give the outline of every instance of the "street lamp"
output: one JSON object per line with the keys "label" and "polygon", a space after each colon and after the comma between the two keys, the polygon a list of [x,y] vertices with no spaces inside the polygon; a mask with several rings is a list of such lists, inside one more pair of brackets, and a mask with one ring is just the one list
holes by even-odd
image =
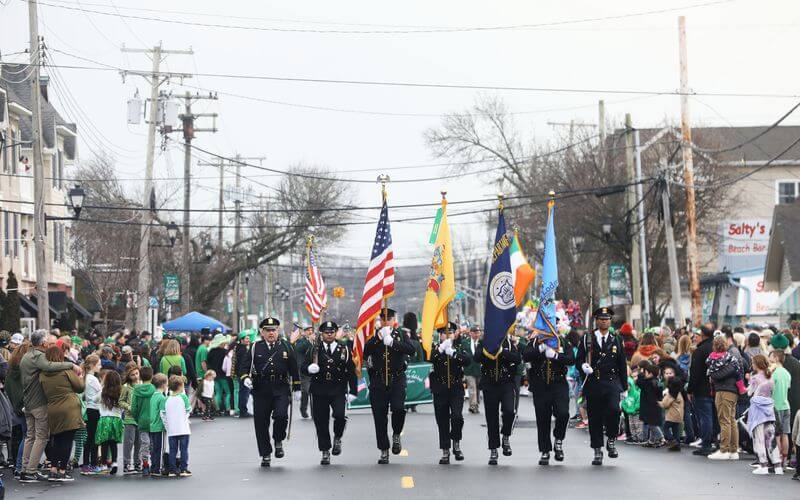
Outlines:
{"label": "street lamp", "polygon": [[582,236],[577,235],[579,236],[574,236],[571,238],[573,247],[576,253],[580,253],[582,251],[585,238]]}
{"label": "street lamp", "polygon": [[173,221],[167,224],[167,231],[168,237],[170,241],[170,246],[174,247],[178,231],[178,225]]}
{"label": "street lamp", "polygon": [[75,218],[79,217],[86,194],[84,189],[79,185],[77,185],[69,190],[68,196],[70,203],[75,214]]}
{"label": "street lamp", "polygon": [[602,222],[602,230],[603,236],[606,241],[608,241],[611,239],[612,223],[610,220],[607,219]]}
{"label": "street lamp", "polygon": [[204,257],[205,255],[206,260],[210,262],[212,258],[213,254],[213,247],[210,242],[211,241],[206,241],[203,247]]}

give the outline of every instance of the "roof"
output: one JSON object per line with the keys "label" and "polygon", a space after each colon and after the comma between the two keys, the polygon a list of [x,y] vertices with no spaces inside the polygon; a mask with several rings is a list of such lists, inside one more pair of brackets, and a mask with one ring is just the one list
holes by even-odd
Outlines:
{"label": "roof", "polygon": [[[800,137],[800,126],[778,126],[771,129],[767,126],[754,126],[750,127],[692,127],[692,142],[701,150],[712,150],[707,153],[719,162],[758,162],[770,160],[782,152]],[[782,161],[796,160],[800,165],[800,142],[791,148],[781,157]],[[640,129],[641,141],[643,145],[661,129],[650,128]],[[735,150],[716,153],[713,150],[725,149],[738,145],[760,135],[765,134]],[[674,128],[667,136],[670,140],[680,139],[681,135],[679,128]]]}
{"label": "roof", "polygon": [[[31,95],[29,78],[22,78],[27,72],[27,64],[1,64],[0,69],[0,86],[7,92],[7,99],[9,103],[15,103],[29,110],[33,109]],[[52,149],[56,147],[57,127],[63,126],[75,132],[77,128],[75,124],[67,122],[58,112],[50,102],[43,98],[41,102],[42,116],[42,137],[45,147]],[[20,130],[23,141],[31,141],[33,137],[31,120],[27,118],[20,121]],[[64,152],[70,158],[75,159],[75,138],[65,134],[64,141],[65,145]]]}
{"label": "roof", "polygon": [[778,291],[784,262],[788,265],[789,276],[792,282],[800,282],[800,230],[800,203],[795,203],[775,206],[765,268],[765,288],[769,290]]}

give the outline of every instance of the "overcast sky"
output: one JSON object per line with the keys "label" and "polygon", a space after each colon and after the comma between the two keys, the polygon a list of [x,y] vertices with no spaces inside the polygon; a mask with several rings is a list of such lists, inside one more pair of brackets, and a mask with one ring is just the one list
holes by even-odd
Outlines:
{"label": "overcast sky", "polygon": [[[39,25],[56,65],[98,66],[63,53],[125,68],[150,70],[150,61],[143,55],[122,54],[119,47],[145,47],[163,41],[164,49],[194,49],[194,56],[170,55],[164,69],[180,72],[360,80],[585,89],[673,91],[678,87],[677,15],[686,14],[688,21],[690,86],[697,92],[796,94],[800,70],[790,55],[798,43],[799,4],[791,0],[739,0],[648,15],[565,24],[561,22],[698,5],[703,1],[537,1],[408,0],[401,2],[333,1],[254,2],[250,1],[42,0]],[[267,156],[265,165],[282,170],[295,163],[325,166],[340,173],[344,177],[372,180],[387,167],[436,163],[423,142],[423,131],[440,123],[440,114],[467,109],[477,98],[474,90],[343,85],[256,80],[202,76],[185,83],[220,92],[219,101],[197,105],[196,110],[220,113],[218,134],[200,133],[194,144],[223,155]],[[117,158],[120,178],[140,179],[144,174],[146,125],[127,126],[125,102],[138,90],[145,97],[150,91],[143,79],[129,76],[124,82],[115,71],[60,69],[54,76],[77,104],[58,105],[65,117],[77,121],[81,136],[80,157],[84,160],[103,147]],[[543,143],[564,132],[547,125],[547,121],[597,123],[597,99],[605,99],[610,120],[632,112],[635,126],[644,127],[679,118],[679,99],[675,96],[642,96],[606,93],[500,91],[522,129]],[[762,125],[772,122],[794,103],[792,98],[742,97],[700,97],[691,101],[693,121],[708,125]],[[482,198],[496,194],[485,178],[470,176],[454,181],[390,186],[390,204],[437,202],[440,189],[447,188],[451,200]],[[322,33],[213,28],[118,17],[114,14],[264,28],[360,31],[537,24],[532,28],[428,33]],[[20,0],[0,0],[0,51],[6,54],[22,51],[28,44],[27,3]],[[409,263],[427,261],[430,222],[393,224],[396,258]],[[355,226],[330,253],[368,257],[375,226]],[[208,167],[192,167],[196,176],[193,209],[216,205],[217,171]],[[486,233],[473,217],[452,219],[453,239],[465,246],[485,245]],[[167,151],[156,162],[156,177],[182,174],[182,151]],[[353,196],[360,206],[379,203],[378,185],[357,185]],[[387,171],[395,179],[436,176],[444,171],[439,167]],[[264,172],[245,167],[243,174],[267,185],[278,181]],[[392,218],[433,214],[434,208],[391,211]],[[397,116],[310,109],[288,104],[356,111],[426,115]],[[194,214],[194,223],[216,223],[216,214]],[[183,206],[179,181],[169,206]],[[51,100],[64,100],[63,90],[52,89]],[[378,213],[360,213],[356,220],[375,219]],[[228,94],[286,103],[257,102]],[[266,190],[246,180],[257,194]],[[182,90],[177,81],[164,89]],[[177,13],[161,13],[147,9],[169,9]],[[3,61],[18,61],[25,56],[11,56]],[[800,123],[794,116],[784,123]],[[130,189],[143,183],[131,180]]]}

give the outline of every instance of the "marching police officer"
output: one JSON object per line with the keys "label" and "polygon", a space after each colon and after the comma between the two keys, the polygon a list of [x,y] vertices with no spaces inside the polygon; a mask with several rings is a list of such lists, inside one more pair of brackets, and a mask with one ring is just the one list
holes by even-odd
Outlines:
{"label": "marching police officer", "polygon": [[312,417],[315,425],[319,449],[322,453],[321,465],[330,465],[331,441],[329,423],[332,411],[334,435],[332,455],[340,455],[342,446],[341,440],[346,426],[345,404],[355,399],[357,394],[357,380],[352,354],[347,346],[336,342],[335,336],[339,326],[330,320],[320,325],[321,340],[315,343],[307,354],[301,368],[301,373],[310,377],[310,388]]}
{"label": "marching police officer", "polygon": [[250,365],[250,370],[243,377],[246,385],[252,389],[255,433],[262,467],[270,467],[273,448],[270,442],[269,421],[273,420],[273,433],[275,457],[280,459],[285,455],[282,442],[286,437],[289,420],[290,390],[294,391],[294,397],[296,401],[300,399],[300,384],[298,366],[294,352],[288,344],[280,339],[278,331],[281,322],[269,316],[260,323],[261,338],[252,344],[245,362]]}
{"label": "marching police officer", "polygon": [[389,441],[387,432],[388,416],[390,407],[393,434],[391,448],[393,454],[399,454],[402,449],[400,435],[403,429],[405,418],[406,375],[407,357],[414,354],[415,350],[409,339],[404,337],[396,327],[395,311],[385,307],[380,313],[381,323],[375,327],[379,329],[365,344],[363,352],[369,376],[369,396],[375,427],[377,445],[382,454],[377,463],[384,465],[389,463]]}
{"label": "marching police officer", "polygon": [[[538,438],[538,447],[541,454],[539,465],[549,465],[550,452],[554,450],[555,460],[559,462],[564,460],[563,445],[569,418],[569,388],[567,380],[567,370],[575,361],[572,349],[563,337],[557,336],[558,348],[549,347],[545,340],[534,335],[523,351],[523,360],[531,365],[528,372],[529,388],[532,395],[536,418]],[[555,427],[552,434],[555,439],[555,448],[550,435],[552,417],[555,417]]]}
{"label": "marching police officer", "polygon": [[597,329],[593,332],[585,335],[579,345],[576,360],[586,377],[583,387],[583,392],[587,402],[588,421],[591,446],[594,450],[593,465],[603,465],[603,434],[607,436],[606,449],[610,458],[616,458],[618,454],[615,443],[619,428],[621,394],[627,391],[627,366],[625,354],[620,338],[609,331],[613,311],[607,307],[601,307],[593,312]]}
{"label": "marching police officer", "polygon": [[442,454],[439,464],[445,465],[450,463],[450,454],[451,442],[454,456],[457,461],[463,460],[464,456],[460,448],[460,443],[464,421],[463,415],[464,395],[463,377],[464,373],[464,367],[470,364],[472,358],[460,347],[458,326],[451,321],[447,327],[437,329],[440,336],[440,342],[432,346],[430,358],[432,369],[429,378],[434,408],[435,417],[438,428],[439,444]]}
{"label": "marching police officer", "polygon": [[[305,326],[299,339],[297,339],[293,347],[297,356],[298,360],[305,360],[309,355],[316,340],[314,333],[313,326]],[[308,408],[309,400],[310,378],[308,375],[300,372],[301,391],[300,412],[301,417],[305,419],[309,417]]]}
{"label": "marching police officer", "polygon": [[[482,390],[490,453],[489,465],[498,465],[498,454],[497,449],[501,444],[500,436],[502,433],[502,449],[504,457],[512,455],[512,450],[510,446],[510,437],[513,427],[515,416],[515,376],[521,357],[517,347],[507,335],[502,341],[497,352],[489,352],[485,347],[485,340],[480,341],[474,358],[481,366],[480,390]],[[502,429],[500,421],[500,413],[502,409]]]}

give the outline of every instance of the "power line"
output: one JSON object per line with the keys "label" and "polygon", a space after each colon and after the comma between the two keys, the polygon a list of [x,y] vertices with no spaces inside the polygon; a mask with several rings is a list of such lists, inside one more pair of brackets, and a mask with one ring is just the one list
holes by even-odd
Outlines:
{"label": "power line", "polygon": [[[351,34],[362,35],[431,34],[477,32],[532,30],[539,28],[613,20],[623,19],[667,13],[728,3],[735,0],[717,0],[680,7],[674,7],[612,15],[527,24],[498,25],[447,27],[428,27],[421,29],[383,29],[379,30],[298,28],[254,26],[192,21],[130,14],[123,14],[93,9],[78,8],[66,5],[61,5],[39,1],[40,5],[67,10],[121,18],[198,27],[267,32],[346,35]],[[192,15],[188,11],[182,15]]]}

